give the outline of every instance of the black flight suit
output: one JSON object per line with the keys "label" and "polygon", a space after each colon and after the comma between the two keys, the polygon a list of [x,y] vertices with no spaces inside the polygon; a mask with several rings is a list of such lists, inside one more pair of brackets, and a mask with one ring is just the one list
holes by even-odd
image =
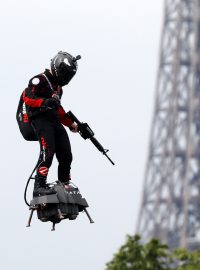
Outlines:
{"label": "black flight suit", "polygon": [[28,116],[37,135],[41,148],[39,165],[37,169],[37,176],[46,179],[48,174],[49,169],[52,163],[54,155],[55,153],[59,164],[58,167],[58,181],[66,182],[70,179],[70,172],[72,157],[70,142],[66,131],[63,125],[70,127],[73,122],[69,118],[60,104],[60,100],[62,96],[62,88],[57,84],[55,79],[47,68],[45,72],[35,76],[30,80],[28,86],[23,93],[23,99],[28,109]]}

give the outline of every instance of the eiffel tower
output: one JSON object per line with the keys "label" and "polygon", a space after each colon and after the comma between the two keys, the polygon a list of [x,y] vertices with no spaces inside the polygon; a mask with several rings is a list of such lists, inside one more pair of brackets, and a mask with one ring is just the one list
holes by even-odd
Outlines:
{"label": "eiffel tower", "polygon": [[165,0],[165,9],[164,22],[161,40],[160,57],[157,80],[155,103],[153,121],[151,130],[149,152],[146,166],[142,201],[137,226],[137,231],[142,237],[145,242],[154,237],[159,239],[163,242],[168,244],[171,249],[179,247],[183,247],[193,250],[200,248],[200,0]]}

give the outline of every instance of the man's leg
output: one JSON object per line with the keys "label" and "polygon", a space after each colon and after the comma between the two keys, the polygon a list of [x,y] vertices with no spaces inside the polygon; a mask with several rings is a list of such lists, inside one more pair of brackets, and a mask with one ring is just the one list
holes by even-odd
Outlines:
{"label": "man's leg", "polygon": [[54,154],[55,152],[55,146],[54,129],[53,125],[50,124],[46,122],[40,121],[38,118],[37,120],[33,122],[34,127],[40,144],[40,159],[35,178],[35,183],[34,187],[33,196],[46,195],[52,194],[56,192],[55,191],[47,186],[46,181],[49,169],[52,163]]}
{"label": "man's leg", "polygon": [[69,182],[70,178],[70,173],[72,158],[71,147],[68,135],[64,127],[60,124],[56,127],[55,136],[55,142],[56,156],[58,160],[59,165],[58,166],[58,180],[65,183]]}

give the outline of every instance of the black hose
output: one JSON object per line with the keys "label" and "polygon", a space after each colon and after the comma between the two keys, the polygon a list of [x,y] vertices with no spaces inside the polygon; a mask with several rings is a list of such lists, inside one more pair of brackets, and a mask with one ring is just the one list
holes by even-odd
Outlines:
{"label": "black hose", "polygon": [[30,176],[27,181],[24,192],[24,200],[26,204],[26,205],[30,207],[30,205],[27,201],[27,190],[31,179],[34,179],[32,176],[35,171],[39,165],[40,161],[40,154],[37,162],[37,163],[32,172]]}

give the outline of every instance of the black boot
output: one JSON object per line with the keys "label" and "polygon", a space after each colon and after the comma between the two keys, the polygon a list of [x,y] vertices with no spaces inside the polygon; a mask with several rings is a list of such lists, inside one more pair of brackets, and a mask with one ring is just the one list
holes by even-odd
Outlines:
{"label": "black boot", "polygon": [[69,185],[71,180],[71,175],[69,174],[65,179],[59,180],[61,182],[65,185]]}
{"label": "black boot", "polygon": [[68,180],[64,180],[66,181],[59,181],[63,184],[64,188],[68,189],[70,186],[70,181]]}
{"label": "black boot", "polygon": [[56,191],[48,186],[46,183],[46,179],[42,177],[36,176],[35,177],[35,181],[33,193],[33,197],[39,196],[46,195],[56,194]]}

